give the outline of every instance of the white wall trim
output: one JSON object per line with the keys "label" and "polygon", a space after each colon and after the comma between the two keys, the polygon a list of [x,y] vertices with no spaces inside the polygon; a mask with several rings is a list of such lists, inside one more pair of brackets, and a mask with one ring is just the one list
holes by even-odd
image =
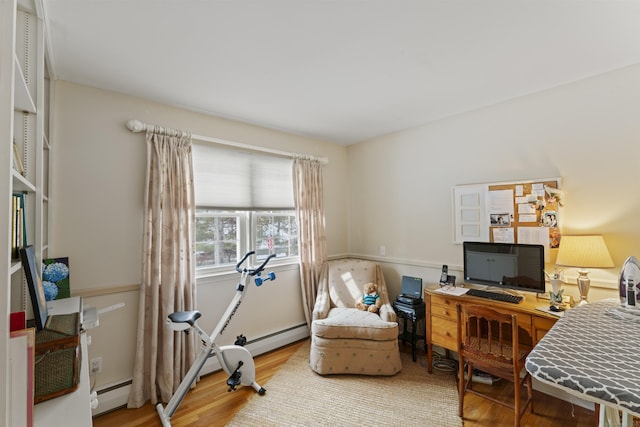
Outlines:
{"label": "white wall trim", "polygon": [[[440,270],[442,266],[442,263],[430,262],[431,261],[416,260],[395,258],[391,258],[382,256],[375,256],[367,255],[355,254],[351,257],[366,259],[377,262],[383,264],[387,264],[406,265],[419,267],[434,268]],[[449,268],[453,270],[457,270],[462,271],[464,266],[461,265],[449,264]]]}
{"label": "white wall trim", "polygon": [[[438,270],[442,267],[442,264],[429,261],[395,258],[394,258],[364,254],[357,254],[347,254],[339,256],[332,256],[328,259],[335,259],[347,257],[370,260],[382,264],[405,265],[414,267],[431,268]],[[591,277],[591,288],[610,289],[618,289],[618,284],[616,280],[609,280]],[[566,275],[564,281],[567,286],[577,286],[576,281],[578,276],[574,275]],[[452,271],[458,271],[462,273],[464,269],[463,265],[448,264],[449,270]]]}

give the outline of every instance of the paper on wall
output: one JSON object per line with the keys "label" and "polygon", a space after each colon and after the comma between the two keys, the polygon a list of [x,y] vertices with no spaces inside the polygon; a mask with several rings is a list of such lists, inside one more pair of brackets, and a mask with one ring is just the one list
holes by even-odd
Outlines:
{"label": "paper on wall", "polygon": [[487,210],[489,214],[493,213],[498,214],[509,213],[507,214],[513,215],[514,211],[514,199],[512,190],[496,190],[488,192],[487,203]]}
{"label": "paper on wall", "polygon": [[550,254],[549,250],[550,246],[549,241],[550,241],[549,234],[549,227],[537,227],[518,227],[517,231],[518,233],[518,242],[525,244],[539,244],[544,246],[544,251],[545,259],[549,260]]}
{"label": "paper on wall", "polygon": [[526,214],[524,215],[519,215],[518,220],[518,222],[523,223],[535,223],[537,220],[537,218],[535,214]]}
{"label": "paper on wall", "polygon": [[549,231],[548,227],[537,227],[518,227],[517,231],[518,233],[518,239],[519,243],[528,244],[540,244],[548,246],[549,240]]}
{"label": "paper on wall", "polygon": [[515,243],[514,228],[512,227],[501,227],[492,229],[493,233],[493,241],[497,243]]}

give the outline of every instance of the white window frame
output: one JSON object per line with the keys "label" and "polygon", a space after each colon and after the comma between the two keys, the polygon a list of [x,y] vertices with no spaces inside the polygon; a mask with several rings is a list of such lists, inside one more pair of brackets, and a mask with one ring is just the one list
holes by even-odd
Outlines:
{"label": "white window frame", "polygon": [[[278,215],[282,216],[288,213],[297,221],[296,214],[294,209],[288,210],[284,209],[269,211],[254,210],[250,211],[238,211],[227,209],[220,209],[209,207],[198,207],[196,210],[196,217],[209,216],[226,216],[224,217],[236,216],[238,222],[237,226],[238,234],[238,260],[247,252],[255,249],[257,237],[255,232],[257,225],[257,216],[261,214]],[[237,261],[226,264],[222,264],[214,266],[208,266],[196,267],[196,278],[220,274],[233,272]],[[276,257],[270,261],[270,265],[278,265],[299,264],[299,255],[286,257]],[[260,262],[255,255],[248,260],[250,265],[255,265]],[[216,212],[198,215],[198,209],[208,209]],[[194,242],[197,241],[197,236],[194,236]],[[299,246],[299,234],[297,238]]]}
{"label": "white window frame", "polygon": [[[251,228],[250,239],[251,243],[250,247],[256,248],[257,244],[257,233],[255,233],[257,229],[257,220],[259,216],[291,216],[297,223],[296,213],[294,209],[289,210],[281,210],[259,211],[252,211],[250,216],[251,224]],[[294,256],[284,257],[280,257],[280,259],[295,259],[297,262],[299,259],[299,254]],[[296,237],[296,241],[298,244],[298,253],[299,251],[299,232]],[[274,261],[279,258],[275,257]],[[261,261],[261,259],[255,261]]]}

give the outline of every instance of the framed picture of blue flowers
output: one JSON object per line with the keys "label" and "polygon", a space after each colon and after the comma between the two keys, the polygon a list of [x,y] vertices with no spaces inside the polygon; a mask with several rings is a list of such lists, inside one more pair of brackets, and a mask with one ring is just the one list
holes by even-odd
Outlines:
{"label": "framed picture of blue flowers", "polygon": [[42,274],[43,286],[46,300],[49,301],[59,299],[67,298],[71,296],[69,274],[69,261],[68,257],[61,257],[57,258],[43,259],[42,270]]}

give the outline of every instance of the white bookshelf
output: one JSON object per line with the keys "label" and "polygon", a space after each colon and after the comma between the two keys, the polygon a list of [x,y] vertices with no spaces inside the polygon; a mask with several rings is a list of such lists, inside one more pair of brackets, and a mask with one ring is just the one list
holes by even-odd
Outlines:
{"label": "white bookshelf", "polygon": [[[24,194],[27,244],[33,245],[39,262],[48,256],[49,237],[48,214],[50,203],[48,190],[50,169],[49,164],[49,152],[53,149],[49,132],[49,104],[51,87],[46,64],[46,34],[42,0],[0,0],[0,160],[0,200],[6,201],[0,204],[0,274],[3,283],[0,287],[0,425],[11,425],[12,421],[12,391],[16,385],[12,383],[9,329],[9,313],[17,311],[27,311],[27,318],[32,317],[31,303],[20,260],[12,258],[12,194],[17,193]],[[21,172],[14,165],[14,141],[18,148],[18,155],[24,168]]]}

